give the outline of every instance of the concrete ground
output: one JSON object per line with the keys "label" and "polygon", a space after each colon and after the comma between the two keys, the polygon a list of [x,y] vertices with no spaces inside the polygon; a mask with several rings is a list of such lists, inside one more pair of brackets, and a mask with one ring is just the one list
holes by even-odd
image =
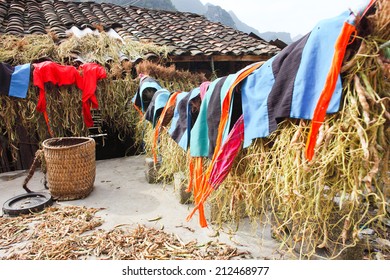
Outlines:
{"label": "concrete ground", "polygon": [[[136,225],[140,224],[148,227],[163,228],[165,232],[177,234],[184,242],[196,240],[201,244],[213,240],[217,240],[235,247],[242,251],[250,251],[252,259],[284,259],[289,258],[278,250],[279,244],[270,235],[270,230],[268,226],[264,227],[259,226],[255,229],[244,219],[238,230],[234,232],[230,230],[228,225],[217,233],[211,224],[208,228],[200,228],[196,215],[188,223],[185,219],[193,208],[193,204],[181,205],[172,185],[148,184],[145,178],[145,156],[134,156],[107,160],[96,161],[96,177],[93,191],[87,198],[76,200],[55,202],[61,205],[73,205],[100,208],[105,208],[97,213],[105,221],[101,228],[109,230],[118,225],[125,224]],[[28,171],[16,171],[0,174],[0,203],[1,207],[6,200],[25,192],[22,186]],[[43,186],[43,173],[37,170],[27,186],[32,190],[38,192],[49,192]]]}

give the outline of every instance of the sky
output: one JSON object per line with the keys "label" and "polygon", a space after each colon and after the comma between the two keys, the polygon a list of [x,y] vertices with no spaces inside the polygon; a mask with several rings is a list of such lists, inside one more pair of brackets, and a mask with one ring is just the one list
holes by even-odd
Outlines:
{"label": "sky", "polygon": [[354,10],[362,4],[367,2],[367,0],[200,0],[203,4],[210,3],[221,7],[228,11],[232,10],[241,21],[261,32],[273,31],[280,32],[289,32],[293,37],[297,35],[304,35],[311,31],[320,20],[330,18],[337,16],[344,11],[350,8]]}

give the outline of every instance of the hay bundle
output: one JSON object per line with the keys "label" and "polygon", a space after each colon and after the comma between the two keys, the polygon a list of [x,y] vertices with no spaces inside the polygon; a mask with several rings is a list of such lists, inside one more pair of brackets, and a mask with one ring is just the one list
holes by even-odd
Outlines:
{"label": "hay bundle", "polygon": [[[136,90],[138,83],[131,75],[131,60],[137,57],[141,57],[147,53],[153,52],[162,57],[166,57],[167,51],[165,47],[159,47],[152,44],[144,44],[131,41],[114,39],[102,32],[100,36],[88,35],[82,38],[72,37],[58,45],[56,39],[48,35],[30,35],[22,38],[8,35],[0,35],[0,61],[16,65],[35,62],[44,59],[50,59],[61,64],[75,64],[74,58],[80,58],[87,62],[97,62],[106,67],[108,78],[99,82],[96,93],[99,103],[99,112],[100,125],[109,127],[119,133],[120,138],[133,134],[137,116],[135,111],[129,103]],[[25,129],[27,134],[32,136],[33,142],[38,143],[49,137],[48,130],[43,116],[35,110],[38,98],[38,90],[31,84],[26,99],[11,98],[7,96],[0,96],[0,131],[7,141],[7,147],[12,153],[13,160],[17,160],[20,141],[16,124],[20,124]],[[51,128],[55,137],[68,136],[87,136],[89,132],[83,121],[81,102],[81,91],[75,86],[63,86],[59,87],[47,84],[46,90],[47,94],[47,109]],[[122,61],[120,56],[129,58]]]}
{"label": "hay bundle", "polygon": [[136,66],[137,72],[139,74],[145,74],[155,78],[160,81],[162,86],[167,89],[173,91],[173,90],[188,91],[198,86],[207,79],[203,73],[193,73],[186,71],[177,70],[174,64],[168,67],[147,61],[144,61]]}
{"label": "hay bundle", "polygon": [[56,61],[60,58],[56,50],[56,44],[52,37],[48,35],[32,35],[26,36],[22,38],[16,36],[10,35],[0,35],[0,44],[1,48],[0,55],[0,62],[8,62],[14,65],[29,63],[37,59],[44,57],[49,57]]}

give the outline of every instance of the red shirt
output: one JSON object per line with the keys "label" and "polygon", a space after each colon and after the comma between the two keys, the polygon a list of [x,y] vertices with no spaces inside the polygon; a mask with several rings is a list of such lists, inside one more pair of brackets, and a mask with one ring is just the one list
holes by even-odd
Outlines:
{"label": "red shirt", "polygon": [[95,94],[97,82],[100,79],[106,78],[106,72],[104,67],[94,63],[83,64],[77,69],[73,66],[68,66],[60,65],[54,62],[46,61],[45,62],[33,64],[34,68],[33,75],[33,84],[40,89],[37,110],[40,112],[46,112],[45,82],[50,82],[58,86],[76,84],[82,91],[82,111],[85,124],[89,127],[93,125],[92,115],[91,117],[90,107],[98,108],[98,102]]}
{"label": "red shirt", "polygon": [[98,80],[102,79],[107,77],[106,73],[105,68],[95,63],[89,63],[83,64],[79,67],[80,74],[77,80],[77,85],[82,91],[82,104],[84,120],[88,128],[89,127],[93,126],[93,121],[90,109],[91,105],[94,108],[98,108],[98,101],[95,94],[96,89]]}
{"label": "red shirt", "polygon": [[40,89],[39,93],[39,97],[37,107],[38,112],[44,112],[46,109],[46,100],[45,83],[50,82],[56,85],[70,85],[76,83],[76,80],[79,74],[76,68],[72,66],[65,66],[49,61],[38,63],[33,64],[34,68],[33,75],[33,84]]}

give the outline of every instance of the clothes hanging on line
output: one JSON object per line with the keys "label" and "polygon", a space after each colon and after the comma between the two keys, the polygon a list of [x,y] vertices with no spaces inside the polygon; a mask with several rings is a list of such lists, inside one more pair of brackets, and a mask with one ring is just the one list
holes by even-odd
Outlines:
{"label": "clothes hanging on line", "polygon": [[93,126],[93,121],[91,113],[91,107],[95,109],[99,107],[97,98],[95,94],[97,87],[98,81],[107,77],[106,71],[104,67],[95,63],[87,63],[79,66],[78,69],[79,75],[76,81],[77,86],[82,92],[82,110],[85,123],[87,127]]}
{"label": "clothes hanging on line", "polygon": [[148,108],[145,113],[145,119],[150,122],[152,123],[153,128],[155,127],[158,119],[169,98],[170,94],[169,90],[163,89],[159,89],[161,90],[156,91],[150,103]]}
{"label": "clothes hanging on line", "polygon": [[92,127],[93,122],[90,110],[91,108],[98,108],[98,102],[95,93],[98,80],[106,78],[106,72],[104,67],[94,63],[88,63],[80,65],[79,69],[73,66],[61,65],[51,61],[44,61],[44,62],[32,64],[34,68],[33,73],[33,84],[39,88],[39,97],[37,107],[37,111],[44,113],[46,121],[49,124],[46,108],[47,104],[46,99],[45,83],[51,83],[58,86],[69,85],[76,85],[82,92],[82,111],[85,123],[87,127]]}
{"label": "clothes hanging on line", "polygon": [[152,99],[154,95],[158,90],[162,89],[161,85],[153,78],[147,75],[143,75],[140,80],[140,83],[138,88],[137,91],[132,99],[132,101],[137,109],[141,111],[142,114],[146,112]]}
{"label": "clothes hanging on line", "polygon": [[[326,83],[326,78],[332,63],[335,49],[328,46],[334,46],[344,22],[349,16],[349,12],[345,12],[338,17],[322,21],[308,34],[287,47],[280,53],[268,61],[260,68],[250,75],[242,84],[242,102],[244,118],[245,133],[244,148],[248,147],[253,139],[267,137],[271,133],[276,130],[279,122],[286,118],[305,119],[309,120],[313,118],[315,108]],[[338,75],[334,90],[327,110],[327,114],[338,112],[342,93],[342,85],[340,75]]]}

